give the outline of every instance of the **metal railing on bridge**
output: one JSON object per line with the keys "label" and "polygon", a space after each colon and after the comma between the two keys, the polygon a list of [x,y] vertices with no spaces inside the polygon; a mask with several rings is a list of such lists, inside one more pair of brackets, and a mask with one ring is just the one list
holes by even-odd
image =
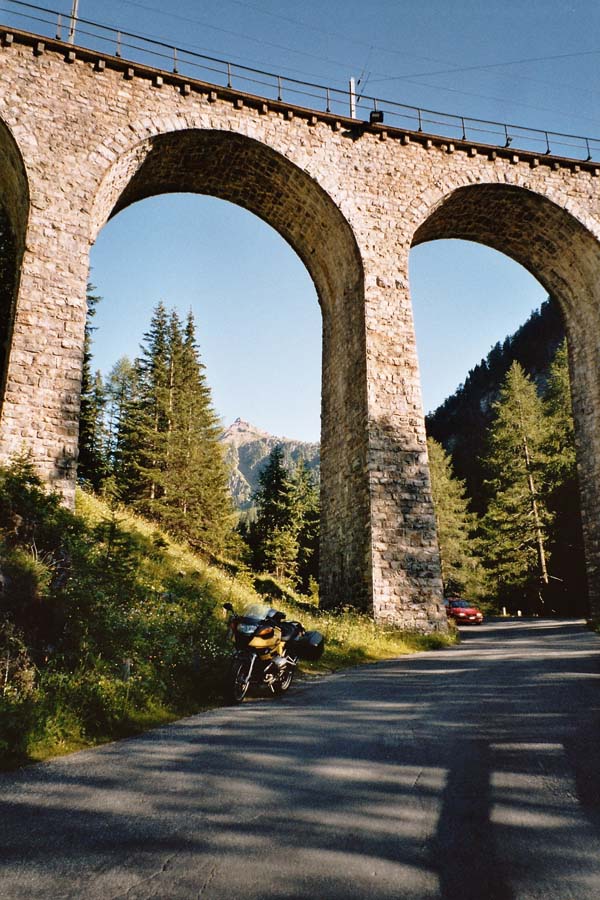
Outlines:
{"label": "metal railing on bridge", "polygon": [[265,71],[207,55],[149,37],[118,29],[21,0],[6,0],[10,21],[3,26],[35,31],[39,35],[73,43],[94,51],[215,85],[314,110],[361,121],[385,121],[385,126],[457,141],[465,141],[584,161],[600,160],[600,139],[445,113],[387,100]]}

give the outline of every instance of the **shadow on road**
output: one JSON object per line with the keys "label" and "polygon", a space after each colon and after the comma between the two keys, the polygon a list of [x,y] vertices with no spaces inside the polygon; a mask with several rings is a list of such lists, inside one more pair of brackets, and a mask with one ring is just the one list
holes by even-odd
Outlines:
{"label": "shadow on road", "polygon": [[458,745],[456,754],[450,765],[443,794],[436,838],[434,845],[435,854],[434,858],[440,879],[440,895],[443,900],[512,900],[514,894],[505,882],[495,851],[493,829],[490,818],[493,803],[491,783],[491,752],[487,743],[478,739]]}
{"label": "shadow on road", "polygon": [[214,711],[136,738],[1,777],[0,894],[5,900],[54,896],[69,898],[265,898],[440,898],[444,900],[509,900],[533,897],[591,900],[600,882],[600,743],[598,739],[600,668],[600,639],[577,625],[538,622],[487,626],[468,633],[460,648],[360,668],[300,686],[284,700],[247,703],[238,709]]}

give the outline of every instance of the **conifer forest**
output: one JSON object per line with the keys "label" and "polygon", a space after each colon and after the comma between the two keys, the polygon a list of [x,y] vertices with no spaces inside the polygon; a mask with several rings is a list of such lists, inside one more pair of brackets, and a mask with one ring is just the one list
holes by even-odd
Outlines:
{"label": "conifer forest", "polygon": [[80,435],[79,481],[100,494],[108,495],[136,511],[202,553],[241,560],[257,572],[268,571],[302,591],[316,590],[318,571],[319,497],[315,477],[301,460],[291,472],[284,465],[282,448],[274,447],[261,474],[251,514],[239,517],[228,490],[228,472],[220,442],[221,426],[212,406],[211,394],[196,341],[195,325],[191,312],[183,323],[176,311],[168,311],[161,302],[154,308],[138,359],[119,359],[105,380],[100,372],[92,373],[93,316],[99,299],[90,285],[88,292],[88,320],[83,372]]}
{"label": "conifer forest", "polygon": [[[585,612],[585,579],[566,341],[560,311],[549,299],[516,334],[497,344],[451,397],[428,418],[428,451],[446,594],[462,594],[491,608],[544,614]],[[210,390],[196,341],[195,324],[190,313],[184,321],[160,302],[154,309],[138,359],[119,359],[106,379],[92,370],[93,315],[98,299],[90,285],[88,296],[89,315],[83,377],[79,477],[94,491],[109,494],[202,552],[241,559],[254,571],[271,573],[305,594],[318,592],[319,497],[315,474],[301,461],[291,468],[277,445],[264,461],[250,511],[236,512],[227,488],[228,474],[219,442],[220,425],[211,403]]]}
{"label": "conifer forest", "polygon": [[556,304],[548,299],[514,335],[495,345],[486,358],[468,374],[463,385],[427,419],[431,476],[446,591],[483,599],[494,609],[527,614],[585,615],[587,609],[585,567],[569,378],[568,351],[561,314]]}

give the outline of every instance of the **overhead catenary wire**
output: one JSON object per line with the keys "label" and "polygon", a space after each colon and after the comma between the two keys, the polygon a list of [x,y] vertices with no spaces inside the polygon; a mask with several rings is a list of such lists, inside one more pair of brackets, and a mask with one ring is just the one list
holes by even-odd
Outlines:
{"label": "overhead catenary wire", "polygon": [[501,67],[505,67],[541,62],[556,61],[562,59],[568,59],[587,56],[600,56],[600,48],[588,51],[581,51],[574,53],[549,55],[502,62],[475,65],[464,67],[437,70],[432,72],[426,72],[410,73],[399,75],[377,78],[377,82],[401,81],[405,78],[421,77],[425,77],[450,74],[458,74],[470,72],[491,70]]}
{"label": "overhead catenary wire", "polygon": [[[269,18],[280,20],[325,36],[368,48],[369,53],[376,52],[401,57],[403,61],[407,59],[415,59],[446,66],[443,70],[404,73],[392,75],[381,72],[370,72],[367,80],[374,84],[401,81],[418,86],[429,87],[413,80],[439,74],[458,74],[489,70],[498,73],[498,69],[534,63],[571,59],[589,56],[600,55],[600,49],[585,50],[559,54],[552,54],[467,66],[463,66],[448,60],[416,54],[405,48],[399,50],[352,37],[339,30],[334,32],[313,24],[239,0],[225,0],[230,4],[257,12]],[[231,35],[293,53],[306,56],[348,71],[347,63],[277,44],[252,37],[245,33],[229,31]],[[175,17],[190,23],[199,24],[203,27],[215,27],[210,24],[194,18],[171,13],[135,0],[121,0],[123,5],[145,9],[167,17]],[[584,88],[580,85],[570,85],[561,80],[561,88],[596,97],[600,95],[600,91]],[[483,99],[497,99],[485,94],[454,88],[455,93]],[[542,112],[549,111],[545,108],[512,99],[513,105]],[[533,83],[554,86],[554,82],[528,76],[522,79],[529,84]],[[294,70],[314,79],[320,77],[316,74]],[[499,77],[514,80],[514,74],[504,76],[500,73]],[[358,87],[361,82],[360,77],[356,83]]]}
{"label": "overhead catenary wire", "polygon": [[[504,103],[504,98],[497,98],[481,92],[428,84],[419,80],[439,73],[448,74],[492,70],[498,74],[498,69],[536,62],[600,54],[600,50],[581,51],[576,53],[542,56],[464,67],[447,60],[415,54],[405,49],[401,51],[352,38],[339,31],[335,33],[293,17],[263,9],[255,4],[245,3],[240,0],[225,0],[229,3],[245,9],[250,9],[267,17],[287,22],[326,36],[334,36],[358,45],[368,47],[367,63],[356,82],[356,90],[361,89],[358,98],[365,93],[367,83],[378,84],[399,81],[422,89],[430,87],[466,97]],[[227,29],[222,29],[206,21],[163,10],[138,0],[121,0],[122,5],[143,9],[167,17],[208,28],[258,44],[302,56],[348,71],[347,63],[295,48],[288,47]],[[420,73],[407,73],[391,76],[387,73],[369,72],[363,82],[363,76],[373,51],[401,56],[403,60],[410,58],[443,65],[450,68]],[[555,107],[551,109],[512,98],[512,106],[539,112],[551,112],[555,114],[570,115],[571,111],[562,111]],[[286,66],[284,70],[315,80],[321,76],[312,72]],[[600,92],[567,85],[563,82],[560,87],[597,97]],[[596,126],[600,125],[596,119],[579,113],[578,118]],[[526,83],[554,84],[527,76]],[[499,74],[501,78],[515,77]]]}
{"label": "overhead catenary wire", "polygon": [[[413,80],[407,80],[407,84],[421,87],[425,86],[441,92],[473,97],[479,99],[486,99],[501,103],[507,102],[505,98],[467,91],[463,89],[456,89],[444,84],[428,84]],[[557,113],[556,108],[542,107],[522,101],[511,100],[512,105],[519,106],[537,112]],[[578,118],[600,128],[600,121],[589,117],[579,112]]]}
{"label": "overhead catenary wire", "polygon": [[[251,9],[271,18],[275,18],[329,37],[333,37],[368,48],[372,51],[387,53],[399,56],[403,59],[412,58],[453,67],[441,71],[418,73],[409,73],[406,77],[413,77],[442,74],[450,74],[507,67],[524,64],[576,58],[593,55],[600,55],[600,48],[596,49],[518,59],[466,67],[435,57],[417,55],[404,48],[399,50],[375,44],[351,37],[338,30],[333,32],[295,18],[258,7],[254,4],[245,3],[240,0],[227,0],[225,1],[247,9]],[[125,5],[142,8],[173,18],[177,18],[205,26],[200,20],[171,13],[143,3],[138,0],[120,0]],[[379,81],[402,79],[405,75],[387,76],[382,73],[377,73]],[[240,37],[246,37],[245,34],[231,32]],[[290,50],[294,48],[280,48]],[[336,61],[336,65],[342,65]]]}
{"label": "overhead catenary wire", "polygon": [[[240,38],[253,43],[288,53],[292,53],[340,68],[347,69],[347,62],[332,59],[306,51],[269,41],[263,38],[256,38],[250,35],[221,27],[211,22],[170,12],[166,13],[158,8],[130,0],[121,0],[127,5],[164,15],[170,19],[174,19],[191,24],[196,24],[204,28],[233,37]],[[140,34],[139,36],[152,40],[161,41],[162,37],[146,34]],[[103,26],[108,28],[113,26]]]}

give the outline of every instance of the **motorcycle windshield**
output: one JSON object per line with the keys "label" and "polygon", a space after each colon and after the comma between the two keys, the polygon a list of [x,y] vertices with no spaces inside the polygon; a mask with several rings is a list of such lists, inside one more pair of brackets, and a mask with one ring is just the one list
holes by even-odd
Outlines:
{"label": "motorcycle windshield", "polygon": [[252,603],[247,605],[243,611],[242,616],[245,618],[253,619],[260,621],[273,615],[276,611],[265,604],[256,603]]}

